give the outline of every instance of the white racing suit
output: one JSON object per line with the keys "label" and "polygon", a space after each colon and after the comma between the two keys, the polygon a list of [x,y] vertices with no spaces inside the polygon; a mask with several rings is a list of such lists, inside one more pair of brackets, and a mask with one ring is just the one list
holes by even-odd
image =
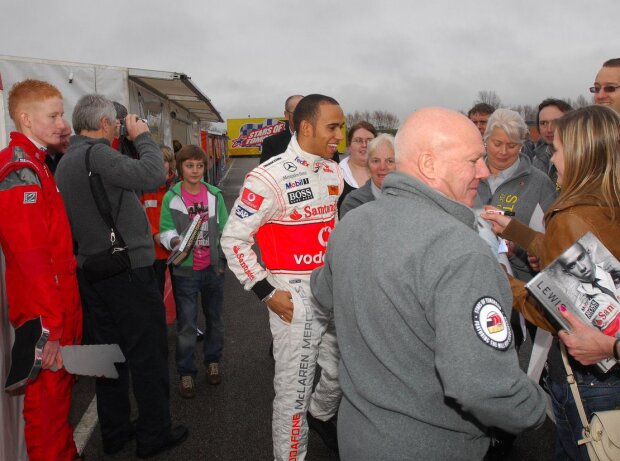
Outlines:
{"label": "white racing suit", "polygon": [[[270,326],[273,338],[275,364],[273,418],[274,455],[276,460],[300,461],[305,458],[308,429],[306,419],[306,410],[319,420],[327,421],[336,413],[342,393],[338,383],[338,366],[339,356],[333,320],[319,317],[310,289],[310,276],[312,269],[322,266],[328,238],[337,220],[337,200],[343,188],[342,175],[336,163],[302,151],[294,136],[286,151],[254,169],[247,175],[239,197],[234,205],[221,239],[221,245],[231,269],[247,290],[253,290],[261,300],[276,288],[291,292],[294,309],[292,322],[288,324],[269,309]],[[252,248],[255,235],[266,269],[260,265]],[[322,369],[321,377],[313,394],[312,389],[317,361]]]}

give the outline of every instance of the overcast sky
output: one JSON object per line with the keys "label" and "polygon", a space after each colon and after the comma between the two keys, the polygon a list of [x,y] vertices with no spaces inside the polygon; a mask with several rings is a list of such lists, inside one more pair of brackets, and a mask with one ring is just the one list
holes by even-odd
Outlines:
{"label": "overcast sky", "polygon": [[468,110],[481,90],[494,90],[505,104],[537,104],[546,97],[572,97],[585,94],[604,60],[620,56],[620,0],[544,0],[528,1],[407,0],[359,1],[295,0],[217,1],[107,0],[15,1],[3,0],[0,9],[0,54],[181,72],[189,75],[225,118],[254,117],[282,114],[284,99],[290,94],[323,93],[337,98],[346,113],[358,110],[389,110],[402,119],[417,108],[434,104],[460,110]]}

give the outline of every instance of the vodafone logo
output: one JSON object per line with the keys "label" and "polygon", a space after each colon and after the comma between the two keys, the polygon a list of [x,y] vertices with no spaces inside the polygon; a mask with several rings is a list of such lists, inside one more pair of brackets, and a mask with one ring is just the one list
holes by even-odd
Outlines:
{"label": "vodafone logo", "polygon": [[324,227],[319,231],[318,236],[318,240],[320,244],[324,247],[326,247],[330,235],[333,229],[330,227]]}
{"label": "vodafone logo", "polygon": [[244,188],[241,195],[241,202],[254,210],[258,211],[264,199],[261,195],[255,193],[248,188]]}
{"label": "vodafone logo", "polygon": [[307,254],[303,255],[296,255],[298,254],[293,255],[295,261],[298,265],[302,264],[309,265],[313,263],[316,264],[322,264],[324,261],[325,252],[321,251],[314,255]]}

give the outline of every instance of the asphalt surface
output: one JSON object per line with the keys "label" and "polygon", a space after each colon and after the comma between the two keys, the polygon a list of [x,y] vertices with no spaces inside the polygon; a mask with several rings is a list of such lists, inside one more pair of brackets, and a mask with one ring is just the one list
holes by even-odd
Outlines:
{"label": "asphalt surface", "polygon": [[[170,399],[173,424],[184,424],[190,429],[190,436],[185,443],[154,458],[158,460],[190,460],[259,461],[272,459],[271,420],[271,405],[274,394],[272,385],[274,369],[269,350],[271,339],[266,308],[253,293],[245,292],[232,273],[227,272],[224,293],[225,344],[222,362],[223,380],[219,386],[211,386],[206,382],[204,366],[200,367],[196,383],[197,394],[195,399],[189,400],[182,399],[177,392],[178,378],[174,361],[175,339],[175,324],[170,325],[168,331],[171,392]],[[553,447],[553,425],[548,420],[540,429],[520,435],[516,440],[512,453],[503,460],[543,461],[552,459]],[[259,163],[257,158],[239,158],[234,160],[228,174],[220,185],[229,211],[237,196],[246,173]],[[121,452],[112,456],[104,455],[99,430],[97,426],[83,451],[87,461],[135,459],[135,442],[129,442]],[[94,379],[81,377],[75,386],[72,417],[75,427],[94,396]],[[326,448],[318,436],[310,430],[307,461],[338,461],[338,456]],[[530,348],[526,347],[521,351],[520,358],[524,364]],[[202,350],[198,352],[197,364],[202,364]]]}

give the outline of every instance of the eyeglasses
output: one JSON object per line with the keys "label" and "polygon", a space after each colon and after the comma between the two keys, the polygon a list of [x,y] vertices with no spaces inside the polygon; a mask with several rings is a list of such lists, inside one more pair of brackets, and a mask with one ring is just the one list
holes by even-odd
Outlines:
{"label": "eyeglasses", "polygon": [[351,141],[352,143],[361,144],[367,145],[368,143],[374,139],[375,138],[353,138]]}
{"label": "eyeglasses", "polygon": [[594,86],[589,88],[589,92],[597,94],[602,90],[606,93],[614,93],[619,87],[620,89],[620,85],[606,85],[602,86]]}

